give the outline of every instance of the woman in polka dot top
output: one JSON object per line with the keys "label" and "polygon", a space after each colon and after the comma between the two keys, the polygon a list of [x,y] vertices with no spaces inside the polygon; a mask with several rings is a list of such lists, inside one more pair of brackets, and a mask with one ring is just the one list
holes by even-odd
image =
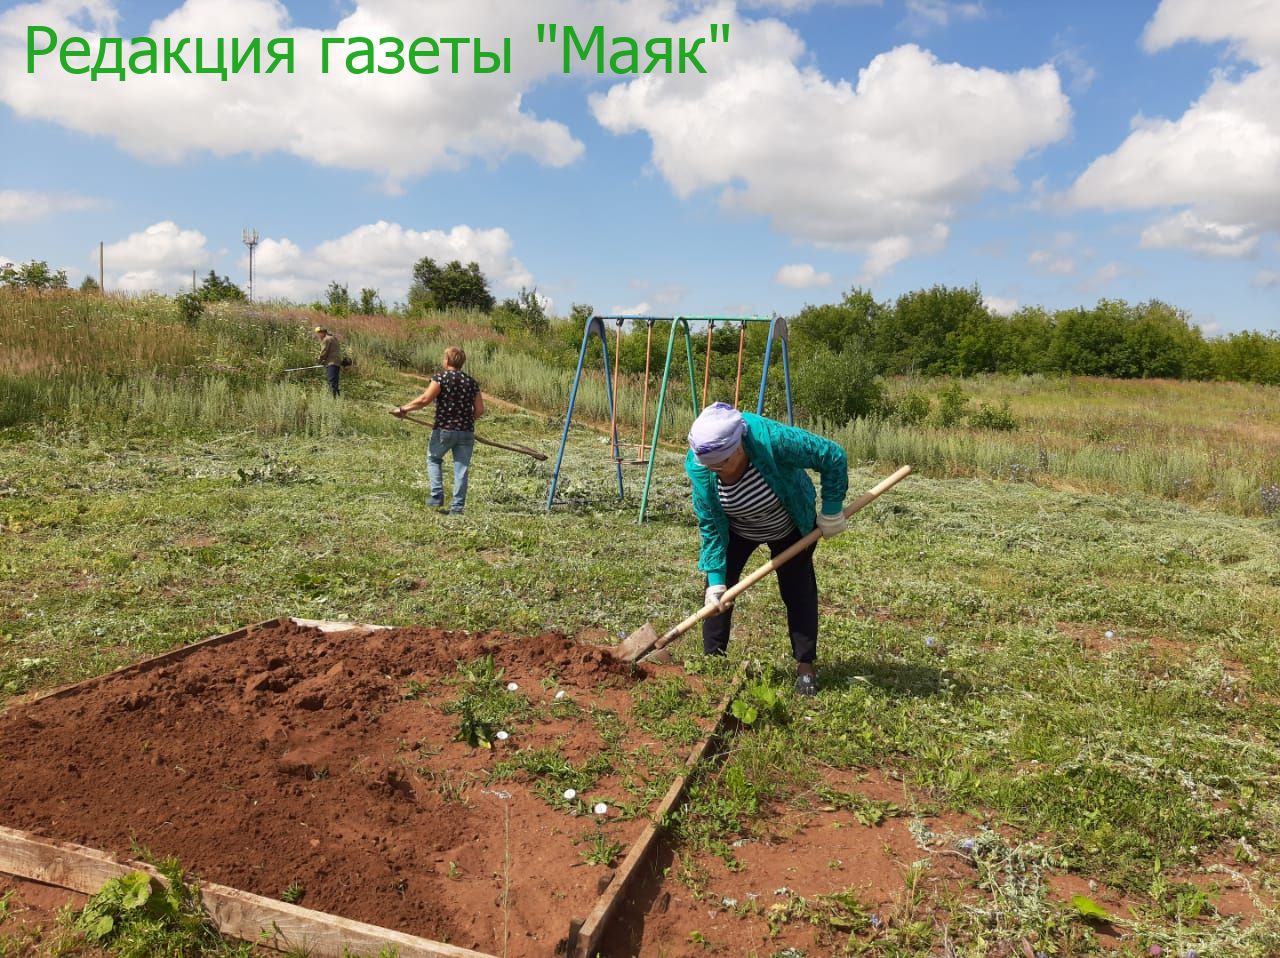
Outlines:
{"label": "woman in polka dot top", "polygon": [[444,370],[434,375],[423,393],[408,403],[391,410],[392,415],[401,416],[435,402],[435,418],[427,452],[427,465],[430,488],[429,507],[439,508],[444,506],[443,458],[446,452],[452,452],[454,479],[452,496],[448,512],[461,515],[465,504],[471,459],[475,443],[474,431],[475,421],[484,414],[484,404],[479,385],[472,377],[462,371],[467,356],[460,347],[449,347],[443,355]]}

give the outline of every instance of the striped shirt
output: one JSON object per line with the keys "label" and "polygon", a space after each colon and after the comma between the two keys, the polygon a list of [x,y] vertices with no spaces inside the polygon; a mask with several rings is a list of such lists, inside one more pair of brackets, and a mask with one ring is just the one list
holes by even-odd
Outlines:
{"label": "striped shirt", "polygon": [[729,521],[731,531],[746,539],[759,542],[771,542],[783,537],[795,529],[794,523],[780,501],[754,465],[749,464],[747,470],[738,481],[730,485],[717,481],[720,502]]}

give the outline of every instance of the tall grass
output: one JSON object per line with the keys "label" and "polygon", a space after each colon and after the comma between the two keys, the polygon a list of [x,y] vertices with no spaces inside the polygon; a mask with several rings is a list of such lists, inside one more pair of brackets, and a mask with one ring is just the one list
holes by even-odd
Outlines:
{"label": "tall grass", "polygon": [[[446,346],[461,345],[486,392],[544,414],[550,439],[568,408],[576,358],[565,359],[571,331],[559,323],[542,339],[523,334],[501,337],[480,314],[453,312],[412,319],[387,316],[328,317],[305,309],[243,304],[213,306],[194,324],[185,324],[169,298],[2,293],[0,302],[0,428],[53,426],[156,435],[227,430],[323,436],[355,431],[385,434],[397,427],[376,405],[402,401],[422,387],[400,375],[436,371]],[[1011,433],[870,419],[839,425],[806,423],[842,443],[856,463],[911,464],[923,474],[1040,482],[1087,491],[1138,493],[1203,504],[1237,514],[1269,514],[1277,507],[1264,493],[1280,484],[1280,388],[1252,384],[989,376],[959,381],[973,403],[1007,404],[1019,428]],[[642,373],[623,373],[616,386],[620,438],[627,446],[650,441],[666,348],[656,348],[647,390]],[[358,365],[344,378],[343,403],[329,401],[317,371],[285,375],[284,369],[315,362],[317,323],[335,328]],[[683,346],[677,345],[661,427],[662,441],[681,445],[694,413]],[[593,342],[577,395],[574,421],[601,426],[611,422],[601,351]],[[765,413],[785,417],[781,369],[773,369]],[[937,392],[946,382],[898,380],[889,384],[890,395]],[[708,399],[732,399],[735,382],[714,377]],[[755,408],[759,371],[742,386],[740,407]],[[694,394],[701,404],[701,355],[695,350]]]}

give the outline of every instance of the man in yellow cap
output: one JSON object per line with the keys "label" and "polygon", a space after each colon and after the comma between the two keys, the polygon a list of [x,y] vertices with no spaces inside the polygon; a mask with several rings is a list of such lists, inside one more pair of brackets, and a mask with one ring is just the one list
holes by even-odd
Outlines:
{"label": "man in yellow cap", "polygon": [[339,389],[341,362],[341,353],[338,338],[324,327],[318,325],[313,331],[321,342],[321,352],[316,363],[324,366],[327,380],[333,396],[338,397]]}

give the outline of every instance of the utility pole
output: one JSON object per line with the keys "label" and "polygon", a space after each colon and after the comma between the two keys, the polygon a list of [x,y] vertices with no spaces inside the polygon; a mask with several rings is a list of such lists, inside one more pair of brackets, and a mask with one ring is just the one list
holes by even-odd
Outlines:
{"label": "utility pole", "polygon": [[259,235],[257,229],[249,229],[247,228],[242,231],[242,242],[249,248],[249,271],[248,300],[253,303],[254,297],[254,267],[255,249],[259,242]]}
{"label": "utility pole", "polygon": [[104,273],[104,246],[103,241],[100,241],[99,248],[99,264],[100,268],[99,283],[99,290],[100,294],[105,294]]}

